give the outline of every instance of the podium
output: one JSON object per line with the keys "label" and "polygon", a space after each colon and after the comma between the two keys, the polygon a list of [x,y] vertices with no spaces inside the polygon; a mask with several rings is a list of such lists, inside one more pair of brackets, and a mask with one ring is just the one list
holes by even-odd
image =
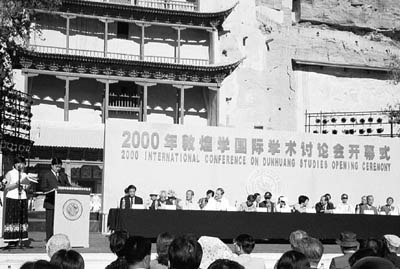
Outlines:
{"label": "podium", "polygon": [[82,247],[89,248],[89,236],[90,214],[90,194],[91,190],[90,188],[72,187],[63,187],[59,186],[55,191],[54,221],[54,234],[61,233],[67,235],[70,240],[71,247]]}

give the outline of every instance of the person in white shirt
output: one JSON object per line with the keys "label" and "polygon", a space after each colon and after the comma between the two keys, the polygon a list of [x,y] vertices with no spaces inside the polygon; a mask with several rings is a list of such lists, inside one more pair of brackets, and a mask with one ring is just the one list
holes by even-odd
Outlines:
{"label": "person in white shirt", "polygon": [[283,213],[290,213],[292,212],[292,208],[289,206],[287,197],[283,196],[280,196],[278,199],[276,207],[276,212]]}
{"label": "person in white shirt", "polygon": [[265,262],[265,260],[261,258],[257,258],[253,257],[250,255],[253,250],[255,246],[255,241],[253,237],[247,234],[242,234],[240,235],[234,239],[234,251],[232,251],[238,255],[234,260],[245,267],[245,268],[258,269],[266,269]]}
{"label": "person in white shirt", "polygon": [[224,192],[225,191],[221,188],[217,188],[216,192],[215,193],[214,199],[211,198],[208,202],[204,209],[204,210],[221,211],[227,211],[229,207],[229,202],[224,196],[223,198]]}
{"label": "person in white shirt", "polygon": [[334,211],[334,213],[345,214],[354,214],[355,212],[355,211],[354,207],[347,203],[348,201],[348,195],[346,194],[342,194],[341,197],[341,203],[339,203]]}
{"label": "person in white shirt", "polygon": [[186,199],[181,201],[180,201],[179,205],[182,210],[197,210],[199,209],[198,205],[194,202],[193,203],[194,191],[192,190],[187,190],[186,193]]}

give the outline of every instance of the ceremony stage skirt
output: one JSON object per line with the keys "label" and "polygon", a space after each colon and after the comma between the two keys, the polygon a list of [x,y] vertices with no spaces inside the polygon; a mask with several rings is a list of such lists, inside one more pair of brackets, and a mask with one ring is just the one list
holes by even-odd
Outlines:
{"label": "ceremony stage skirt", "polygon": [[[6,198],[5,208],[4,233],[4,241],[7,242],[17,241],[21,238],[23,240],[28,240],[28,199],[20,199],[22,200],[16,199]],[[20,234],[20,228],[23,231]]]}

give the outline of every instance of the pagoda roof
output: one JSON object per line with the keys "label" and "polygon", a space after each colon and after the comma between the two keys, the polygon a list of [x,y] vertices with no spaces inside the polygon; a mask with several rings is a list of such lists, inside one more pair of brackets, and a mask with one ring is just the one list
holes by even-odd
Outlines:
{"label": "pagoda roof", "polygon": [[139,20],[145,22],[153,22],[205,27],[217,27],[221,25],[229,15],[238,3],[237,3],[230,8],[222,11],[210,12],[205,12],[167,9],[146,7],[135,5],[130,5],[114,3],[108,3],[83,0],[62,0],[62,4],[58,11],[59,12],[69,13],[79,15],[106,17],[111,19]]}

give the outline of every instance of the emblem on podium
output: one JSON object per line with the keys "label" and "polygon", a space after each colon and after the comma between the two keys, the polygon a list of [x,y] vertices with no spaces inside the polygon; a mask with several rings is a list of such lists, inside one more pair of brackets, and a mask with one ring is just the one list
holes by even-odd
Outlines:
{"label": "emblem on podium", "polygon": [[63,206],[63,214],[65,218],[71,221],[75,221],[75,220],[79,219],[82,214],[83,210],[83,207],[79,200],[74,199],[70,199],[66,201]]}

